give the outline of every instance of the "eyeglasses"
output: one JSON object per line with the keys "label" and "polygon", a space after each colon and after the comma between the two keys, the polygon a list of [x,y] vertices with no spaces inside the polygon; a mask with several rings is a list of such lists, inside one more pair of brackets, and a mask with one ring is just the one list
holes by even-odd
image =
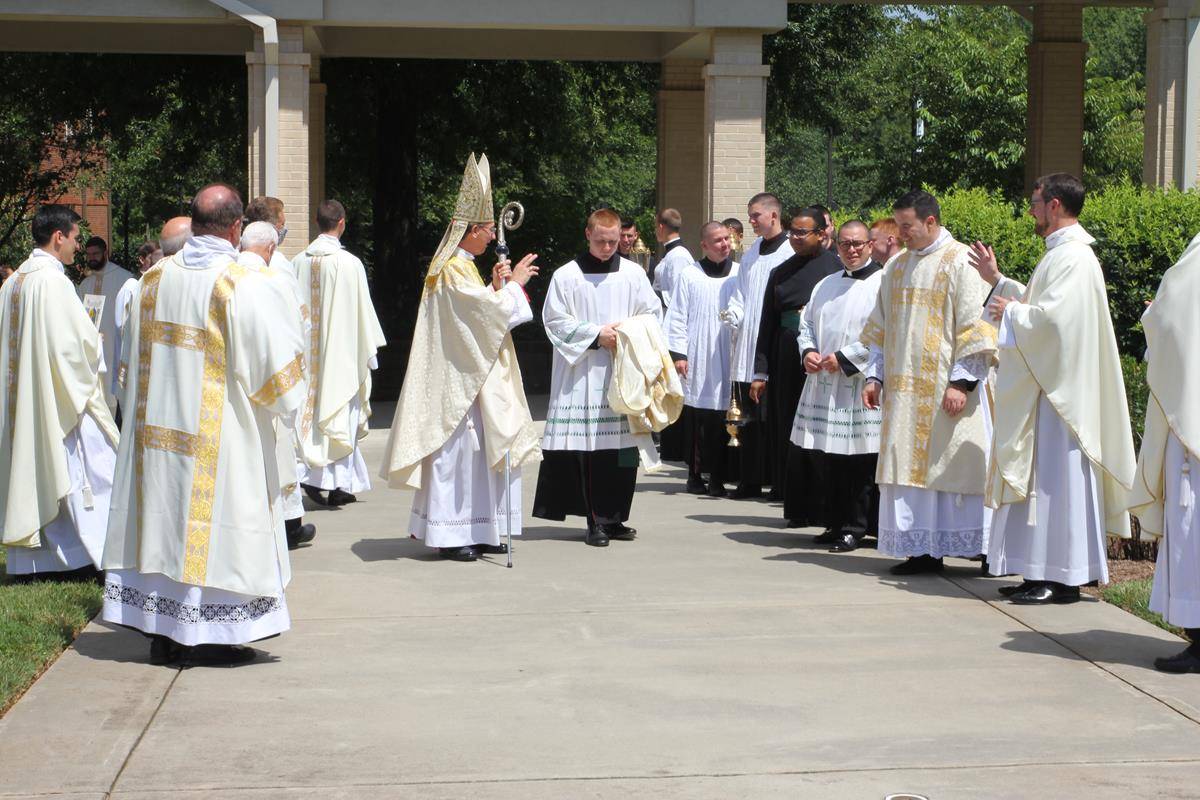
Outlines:
{"label": "eyeglasses", "polygon": [[791,239],[801,239],[811,235],[820,233],[821,229],[789,229],[788,234]]}
{"label": "eyeglasses", "polygon": [[867,241],[839,240],[837,244],[839,247],[850,250],[858,250],[872,243]]}

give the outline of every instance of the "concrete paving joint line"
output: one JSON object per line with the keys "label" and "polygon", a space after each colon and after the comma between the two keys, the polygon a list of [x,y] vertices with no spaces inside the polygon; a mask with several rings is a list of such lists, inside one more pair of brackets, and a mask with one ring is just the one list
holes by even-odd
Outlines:
{"label": "concrete paving joint line", "polygon": [[158,704],[147,720],[141,731],[125,756],[105,795],[106,798],[111,798],[116,787],[138,747],[154,722],[183,671],[179,667],[163,692]]}

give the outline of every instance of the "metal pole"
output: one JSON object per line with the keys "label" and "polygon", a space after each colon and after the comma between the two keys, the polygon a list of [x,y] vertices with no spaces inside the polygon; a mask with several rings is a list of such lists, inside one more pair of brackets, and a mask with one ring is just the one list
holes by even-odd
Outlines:
{"label": "metal pole", "polygon": [[507,568],[513,568],[513,553],[511,515],[512,511],[511,494],[511,461],[510,459],[511,451],[505,453],[504,479],[505,485],[506,512],[506,532]]}
{"label": "metal pole", "polygon": [[[504,205],[498,218],[497,233],[498,243],[495,249],[496,254],[500,260],[507,260],[510,252],[506,242],[506,230],[513,230],[519,227],[523,223],[524,215],[524,210],[520,203],[514,201]],[[505,522],[506,532],[507,568],[513,568],[512,520],[511,475],[511,450],[505,453],[504,472],[505,500]]]}

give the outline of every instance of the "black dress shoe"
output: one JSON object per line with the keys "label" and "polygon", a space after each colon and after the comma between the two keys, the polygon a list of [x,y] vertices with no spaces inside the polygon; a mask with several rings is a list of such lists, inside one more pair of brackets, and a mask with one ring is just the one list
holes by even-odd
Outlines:
{"label": "black dress shoe", "polygon": [[844,533],[837,536],[836,540],[830,550],[830,552],[840,553],[841,552],[849,552],[857,549],[859,545],[859,540],[852,534],[848,533]]}
{"label": "black dress shoe", "polygon": [[508,546],[504,542],[496,545],[486,544],[478,544],[474,545],[475,550],[480,554],[504,555],[508,553]]}
{"label": "black dress shoe", "polygon": [[336,506],[341,506],[356,502],[356,496],[340,489],[334,489],[329,492],[329,505]]}
{"label": "black dress shoe", "polygon": [[304,524],[293,530],[287,533],[288,550],[292,550],[297,548],[312,541],[316,535],[316,526],[311,524]]}
{"label": "black dress shoe", "polygon": [[1008,598],[1015,604],[1027,605],[1060,604],[1074,603],[1080,600],[1079,587],[1050,582],[1038,582],[1037,584],[1021,592],[1012,595]]}
{"label": "black dress shoe", "polygon": [[770,501],[780,501],[784,500],[782,491],[777,490],[777,489],[773,487],[767,494],[767,499]]}
{"label": "black dress shoe", "polygon": [[248,663],[256,659],[259,653],[256,649],[242,645],[227,645],[207,644],[181,648],[180,665],[186,667],[219,666],[235,666]]}
{"label": "black dress shoe", "polygon": [[609,524],[598,525],[597,528],[610,540],[614,539],[627,541],[632,540],[636,537],[637,531],[635,528],[629,527],[621,523],[613,523]]}
{"label": "black dress shoe", "polygon": [[785,525],[786,528],[798,528],[807,527],[804,521],[796,519],[787,519]]}
{"label": "black dress shoe", "polygon": [[710,481],[707,493],[709,497],[720,498],[727,497],[728,493],[724,485],[721,483]]}
{"label": "black dress shoe", "polygon": [[1173,674],[1200,673],[1200,647],[1193,644],[1174,656],[1156,658],[1153,663],[1156,670]]}
{"label": "black dress shoe", "polygon": [[595,527],[589,526],[585,539],[586,544],[596,547],[607,547],[609,544],[609,538],[604,531],[602,527],[598,526]]}
{"label": "black dress shoe", "polygon": [[689,476],[686,486],[686,491],[691,494],[704,494],[708,491],[708,487],[702,479]]}
{"label": "black dress shoe", "polygon": [[838,541],[838,535],[833,530],[827,529],[820,534],[814,537],[813,543],[818,544],[832,544]]}
{"label": "black dress shoe", "polygon": [[310,485],[302,484],[302,488],[311,501],[321,506],[329,506],[330,504],[323,494],[320,488]]}
{"label": "black dress shoe", "polygon": [[926,555],[911,557],[890,569],[891,574],[898,575],[910,575],[943,571],[944,567],[943,560]]}
{"label": "black dress shoe", "polygon": [[478,550],[473,546],[462,546],[458,547],[439,548],[439,555],[445,559],[465,562],[472,562],[478,560]]}
{"label": "black dress shoe", "polygon": [[150,664],[155,665],[169,665],[177,663],[183,654],[183,648],[175,642],[167,637],[159,635],[151,635],[150,652]]}
{"label": "black dress shoe", "polygon": [[757,499],[761,498],[762,494],[761,486],[740,486],[733,492],[732,497],[736,499]]}
{"label": "black dress shoe", "polygon": [[983,556],[980,562],[980,574],[983,576],[987,576],[990,574],[989,569],[990,565],[986,556]]}
{"label": "black dress shoe", "polygon": [[1016,594],[1021,593],[1036,586],[1037,582],[1033,581],[1023,580],[1021,584],[999,587],[998,592],[1001,596],[1010,597]]}

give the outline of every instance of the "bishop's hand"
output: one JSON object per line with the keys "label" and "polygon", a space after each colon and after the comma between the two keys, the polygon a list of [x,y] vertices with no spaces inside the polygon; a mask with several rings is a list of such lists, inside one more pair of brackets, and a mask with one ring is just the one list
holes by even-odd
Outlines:
{"label": "bishop's hand", "polygon": [[533,278],[539,274],[539,268],[534,262],[537,257],[536,253],[526,254],[511,270],[511,279],[523,287]]}
{"label": "bishop's hand", "polygon": [[512,275],[512,271],[510,263],[506,258],[497,262],[493,268],[492,273],[492,288],[496,291],[501,290],[507,281]]}

